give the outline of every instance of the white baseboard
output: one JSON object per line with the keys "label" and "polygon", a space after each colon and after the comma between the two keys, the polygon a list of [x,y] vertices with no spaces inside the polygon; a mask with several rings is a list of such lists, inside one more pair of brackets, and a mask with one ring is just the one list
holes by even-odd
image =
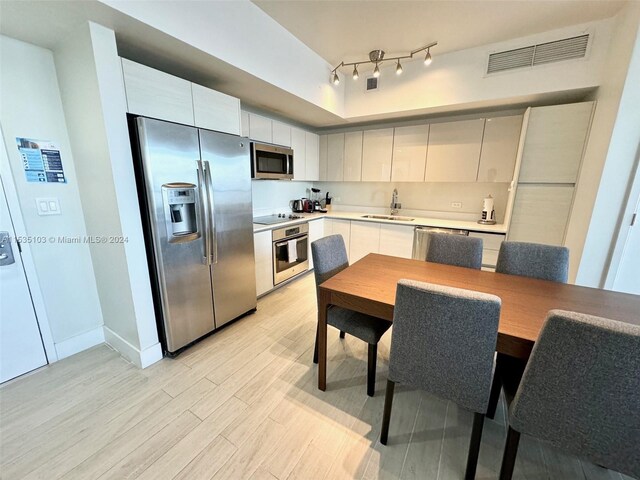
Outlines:
{"label": "white baseboard", "polygon": [[61,342],[55,343],[55,349],[59,360],[70,356],[105,342],[105,334],[102,326],[99,327],[84,333],[75,336]]}
{"label": "white baseboard", "polygon": [[124,357],[140,368],[145,368],[162,359],[163,356],[161,347],[159,343],[157,343],[142,351],[137,348],[107,327],[104,325],[104,335],[106,343],[112,347]]}

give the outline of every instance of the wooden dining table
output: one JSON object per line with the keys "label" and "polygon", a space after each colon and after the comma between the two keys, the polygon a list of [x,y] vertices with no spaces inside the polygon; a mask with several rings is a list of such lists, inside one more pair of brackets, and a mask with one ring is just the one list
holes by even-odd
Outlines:
{"label": "wooden dining table", "polygon": [[501,298],[502,302],[496,350],[500,353],[524,359],[528,358],[549,311],[555,309],[579,312],[608,318],[640,326],[640,296],[518,276],[375,254],[369,254],[320,285],[318,295],[318,389],[326,391],[327,325],[327,311],[330,306],[342,307],[380,318],[392,322],[397,284],[400,279],[409,279],[492,294]]}

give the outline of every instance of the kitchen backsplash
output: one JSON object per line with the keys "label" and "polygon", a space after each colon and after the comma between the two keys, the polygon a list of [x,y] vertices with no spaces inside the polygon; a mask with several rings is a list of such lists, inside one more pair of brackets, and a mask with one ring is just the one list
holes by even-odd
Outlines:
{"label": "kitchen backsplash", "polygon": [[[408,214],[417,215],[421,212],[441,212],[446,214],[441,217],[446,218],[448,213],[453,218],[466,214],[480,216],[483,198],[490,194],[495,200],[496,219],[499,224],[503,221],[508,198],[509,183],[404,183],[382,182],[378,183],[370,182],[314,182],[314,186],[324,192],[329,192],[335,206],[389,208],[393,189],[397,187],[399,203],[403,204],[399,214]],[[462,206],[451,206],[456,203]]]}
{"label": "kitchen backsplash", "polygon": [[[311,186],[318,188],[324,193],[328,191],[333,199],[333,205],[338,209],[354,210],[362,206],[362,211],[373,212],[381,212],[389,208],[393,189],[397,187],[399,199],[402,207],[399,214],[416,215],[422,213],[427,217],[470,219],[479,218],[482,207],[482,200],[490,193],[495,200],[496,219],[499,224],[503,221],[508,198],[509,183],[436,183],[350,182],[308,182],[265,180],[252,180],[253,200],[253,215],[257,216],[289,211],[289,201],[296,198],[309,197]],[[461,204],[459,207],[451,204]]]}

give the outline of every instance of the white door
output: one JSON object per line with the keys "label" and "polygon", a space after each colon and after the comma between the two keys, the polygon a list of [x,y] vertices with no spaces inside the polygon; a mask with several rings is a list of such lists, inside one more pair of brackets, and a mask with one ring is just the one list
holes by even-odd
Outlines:
{"label": "white door", "polygon": [[11,379],[47,364],[47,360],[36,316],[19,249],[15,241],[15,233],[5,194],[4,186],[0,177],[0,383]]}
{"label": "white door", "polygon": [[635,208],[633,222],[629,228],[626,240],[624,244],[622,255],[613,284],[613,290],[633,294],[640,295],[640,253],[640,218],[640,199],[637,200]]}

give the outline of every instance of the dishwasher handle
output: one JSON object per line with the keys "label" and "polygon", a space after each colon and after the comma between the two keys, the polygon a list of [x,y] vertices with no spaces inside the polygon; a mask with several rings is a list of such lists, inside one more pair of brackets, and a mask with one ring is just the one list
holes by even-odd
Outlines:
{"label": "dishwasher handle", "polygon": [[426,260],[426,256],[428,247],[429,239],[428,235],[431,233],[438,233],[469,236],[469,231],[467,230],[432,227],[418,226],[414,230],[414,238],[412,256],[413,259]]}

